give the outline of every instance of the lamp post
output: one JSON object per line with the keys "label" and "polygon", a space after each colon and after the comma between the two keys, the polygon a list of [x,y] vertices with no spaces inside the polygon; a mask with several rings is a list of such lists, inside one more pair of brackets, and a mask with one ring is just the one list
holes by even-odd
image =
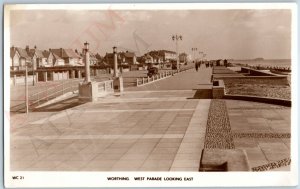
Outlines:
{"label": "lamp post", "polygon": [[25,113],[28,114],[29,110],[29,102],[28,97],[29,99],[28,90],[28,67],[26,62],[25,69],[25,107],[26,105],[25,109]]}
{"label": "lamp post", "polygon": [[87,42],[84,43],[85,60],[85,82],[87,83],[91,81],[90,78],[90,62],[89,47],[89,43]]}
{"label": "lamp post", "polygon": [[177,71],[179,68],[179,61],[178,46],[178,41],[181,40],[182,40],[182,36],[180,35],[179,35],[175,34],[177,35],[172,35],[172,40],[176,42],[176,51],[177,65]]}
{"label": "lamp post", "polygon": [[195,52],[199,49],[196,48],[192,48],[193,58],[193,62],[195,59]]}
{"label": "lamp post", "polygon": [[201,51],[202,52],[199,52],[200,58],[201,64],[203,60],[203,54],[205,53]]}
{"label": "lamp post", "polygon": [[[35,86],[36,81],[35,80],[35,68],[34,64],[35,66],[34,61],[32,57],[32,62],[31,66],[32,70],[32,78],[33,84],[31,85]],[[38,78],[37,77],[37,79],[38,79]]]}
{"label": "lamp post", "polygon": [[118,77],[118,69],[117,54],[117,47],[114,46],[113,49],[113,53],[114,67],[114,77]]}

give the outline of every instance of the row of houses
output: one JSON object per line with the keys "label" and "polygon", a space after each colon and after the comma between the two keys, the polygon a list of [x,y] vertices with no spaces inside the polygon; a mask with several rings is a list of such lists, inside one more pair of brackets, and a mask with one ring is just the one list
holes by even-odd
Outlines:
{"label": "row of houses", "polygon": [[[149,63],[169,63],[176,62],[177,60],[177,56],[176,52],[165,50],[159,50],[157,51],[151,51],[145,54],[144,56],[140,57],[140,62]],[[188,60],[188,55],[185,53],[180,53],[179,56],[179,61],[182,62],[187,62]]]}
{"label": "row of houses", "polygon": [[[10,64],[11,70],[24,70],[26,65],[30,66],[35,70],[40,67],[45,67],[68,66],[84,66],[83,59],[83,53],[79,53],[77,50],[73,51],[72,49],[64,49],[64,48],[44,50],[44,51],[37,49],[36,45],[32,50],[27,45],[25,49],[18,47],[11,46],[10,51]],[[90,53],[90,64],[93,65],[97,64],[101,58],[99,54]]]}
{"label": "row of houses", "polygon": [[[11,70],[17,71],[25,69],[25,65],[29,65],[32,69],[36,70],[37,68],[44,67],[71,66],[84,66],[84,52],[79,52],[76,48],[75,50],[62,48],[45,50],[44,51],[40,50],[35,47],[31,49],[27,45],[25,49],[18,47],[12,46],[10,50],[10,64]],[[152,63],[167,63],[176,61],[176,53],[172,51],[164,50],[157,50],[155,51],[151,51],[138,58],[134,52],[118,52],[117,55],[118,64],[123,65],[143,64]],[[98,65],[113,66],[114,62],[114,53],[106,53],[104,57],[101,57],[100,54],[90,52],[90,65]],[[180,62],[187,62],[187,54],[182,52],[179,56]]]}

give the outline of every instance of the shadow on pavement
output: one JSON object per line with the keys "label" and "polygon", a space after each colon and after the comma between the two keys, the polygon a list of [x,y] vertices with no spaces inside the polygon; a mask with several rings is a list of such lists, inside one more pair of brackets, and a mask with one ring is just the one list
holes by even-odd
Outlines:
{"label": "shadow on pavement", "polygon": [[77,96],[76,97],[72,97],[55,103],[39,108],[34,109],[33,111],[36,112],[54,112],[63,110],[75,107],[86,103],[84,102],[80,102]]}
{"label": "shadow on pavement", "polygon": [[196,89],[196,91],[193,97],[191,98],[186,98],[189,99],[212,99],[212,90],[210,89]]}

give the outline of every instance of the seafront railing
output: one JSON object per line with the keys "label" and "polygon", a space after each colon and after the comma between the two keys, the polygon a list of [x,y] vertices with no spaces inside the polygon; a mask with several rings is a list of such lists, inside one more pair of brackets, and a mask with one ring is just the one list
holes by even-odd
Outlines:
{"label": "seafront railing", "polygon": [[98,82],[98,93],[107,93],[112,92],[114,91],[113,80],[108,80],[106,81]]}
{"label": "seafront railing", "polygon": [[163,79],[168,78],[177,74],[181,72],[184,72],[188,70],[194,68],[190,66],[188,67],[182,68],[178,70],[173,70],[161,72],[157,74],[152,75],[152,77],[146,77],[136,78],[136,85],[137,87],[141,86],[158,81]]}
{"label": "seafront railing", "polygon": [[[47,102],[59,96],[78,90],[78,83],[83,80],[82,79],[78,79],[74,80],[72,80],[64,81],[63,79],[61,83],[51,87],[46,87],[46,89],[30,95],[28,98],[29,104],[29,109],[34,109],[35,107]],[[12,112],[18,112],[24,110],[26,106],[25,102],[25,98],[24,100],[23,99],[21,100],[12,100],[15,101],[23,101],[19,104],[11,107],[10,110]]]}

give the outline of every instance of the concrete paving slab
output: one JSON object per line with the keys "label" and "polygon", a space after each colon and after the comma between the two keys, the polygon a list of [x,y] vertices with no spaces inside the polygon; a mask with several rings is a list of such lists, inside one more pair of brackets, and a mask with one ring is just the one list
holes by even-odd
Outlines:
{"label": "concrete paving slab", "polygon": [[[290,157],[290,152],[287,144],[290,144],[290,130],[291,126],[289,120],[285,118],[290,116],[290,108],[276,105],[232,100],[226,100],[231,128],[234,135],[234,143],[236,148],[245,149],[251,168],[255,168]],[[240,119],[237,115],[237,111],[240,111]],[[281,113],[286,114],[283,118]],[[239,135],[235,134],[239,133]]]}
{"label": "concrete paving slab", "polygon": [[[201,67],[199,72],[191,70],[143,87],[133,88],[119,95],[106,97],[94,103],[88,103],[58,112],[34,112],[28,116],[20,115],[13,115],[11,123],[11,141],[12,145],[11,156],[11,167],[16,170],[41,171],[57,170],[78,171],[198,171],[201,153],[204,146],[208,113],[211,99],[192,99],[195,95],[195,89],[211,89],[210,76],[212,70]],[[251,167],[258,167],[281,159],[290,157],[290,133],[290,108],[267,104],[232,100],[225,100],[234,144],[236,149],[245,149]],[[281,148],[275,149],[276,144]],[[285,166],[282,170],[288,170]]]}
{"label": "concrete paving slab", "polygon": [[[221,171],[250,171],[250,167],[248,161],[247,156],[244,150],[232,149],[204,149],[202,153],[200,169],[200,171],[218,171],[219,168],[220,170]],[[225,165],[224,167],[222,166]]]}

